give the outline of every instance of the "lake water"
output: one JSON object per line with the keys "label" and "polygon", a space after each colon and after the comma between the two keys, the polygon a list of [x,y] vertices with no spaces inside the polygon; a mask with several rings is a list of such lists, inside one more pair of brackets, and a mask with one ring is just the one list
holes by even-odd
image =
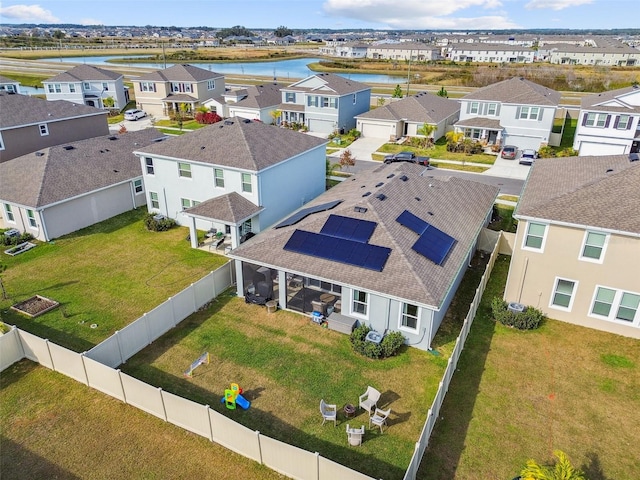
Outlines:
{"label": "lake water", "polygon": [[[307,67],[308,64],[319,62],[319,58],[310,57],[264,62],[212,63],[192,63],[195,66],[226,75],[238,74],[274,77],[280,82],[293,81],[307,77],[315,73]],[[83,63],[106,67],[110,65],[118,65],[148,68],[156,70],[165,68],[164,62],[134,63],[121,63],[107,62],[110,60],[123,58],[123,56],[88,56],[85,57],[61,58],[65,62]],[[338,73],[342,76],[362,83],[378,83],[399,84],[406,83],[406,77],[398,76],[358,73]],[[166,62],[168,68],[175,63]]]}

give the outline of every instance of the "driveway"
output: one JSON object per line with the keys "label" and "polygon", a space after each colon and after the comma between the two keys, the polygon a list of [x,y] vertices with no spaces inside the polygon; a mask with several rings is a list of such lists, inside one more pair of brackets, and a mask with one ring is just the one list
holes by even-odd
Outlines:
{"label": "driveway", "polygon": [[[375,152],[383,145],[388,142],[387,140],[378,138],[366,137],[361,137],[353,142],[353,143],[346,148],[350,150],[353,156],[357,160],[363,160],[372,161],[372,157],[371,154]],[[330,155],[332,157],[339,157],[343,150],[340,150]]]}
{"label": "driveway", "polygon": [[143,118],[136,121],[124,120],[117,124],[113,124],[109,126],[111,132],[115,132],[119,131],[120,126],[124,125],[127,131],[136,131],[145,129],[151,127],[152,125],[150,116],[148,116]]}
{"label": "driveway", "polygon": [[531,167],[527,165],[519,165],[519,156],[515,159],[511,160],[503,159],[498,154],[496,160],[493,166],[482,174],[485,175],[495,176],[505,178],[510,178],[524,180],[527,178],[529,171]]}

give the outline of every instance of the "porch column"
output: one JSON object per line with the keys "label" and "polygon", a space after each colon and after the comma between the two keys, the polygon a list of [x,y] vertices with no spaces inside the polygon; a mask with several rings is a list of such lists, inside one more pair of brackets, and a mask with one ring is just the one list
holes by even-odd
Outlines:
{"label": "porch column", "polygon": [[244,296],[244,287],[243,270],[242,265],[243,265],[242,261],[236,260],[235,259],[234,264],[236,272],[236,284],[237,290],[236,292],[238,297],[243,298]]}
{"label": "porch column", "polygon": [[239,246],[239,237],[238,230],[239,230],[237,225],[232,225],[231,228],[231,246],[233,249]]}
{"label": "porch column", "polygon": [[193,248],[197,248],[198,246],[197,229],[196,231],[195,218],[193,217],[188,217],[189,219],[189,225],[190,239],[191,247]]}
{"label": "porch column", "polygon": [[287,282],[286,273],[282,270],[278,270],[278,277],[279,297],[278,299],[280,308],[284,308],[288,305],[286,304],[287,294]]}

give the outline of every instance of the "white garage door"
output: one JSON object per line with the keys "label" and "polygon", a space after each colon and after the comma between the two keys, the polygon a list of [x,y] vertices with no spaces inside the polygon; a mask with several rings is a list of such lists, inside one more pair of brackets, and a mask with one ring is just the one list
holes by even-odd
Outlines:
{"label": "white garage door", "polygon": [[540,147],[541,139],[536,137],[530,137],[514,135],[507,135],[503,143],[505,145],[514,145],[521,149],[531,149],[538,150]]}
{"label": "white garage door", "polygon": [[617,144],[607,144],[588,142],[581,142],[579,151],[579,155],[582,156],[592,155],[596,156],[601,155],[616,155],[625,153],[625,146]]}
{"label": "white garage door", "polygon": [[369,137],[376,138],[387,139],[391,136],[392,128],[390,125],[384,125],[368,123],[363,122],[361,125],[363,137]]}
{"label": "white garage door", "polygon": [[335,128],[334,127],[334,122],[332,121],[316,119],[309,119],[309,129],[311,132],[326,133],[328,134],[333,132]]}

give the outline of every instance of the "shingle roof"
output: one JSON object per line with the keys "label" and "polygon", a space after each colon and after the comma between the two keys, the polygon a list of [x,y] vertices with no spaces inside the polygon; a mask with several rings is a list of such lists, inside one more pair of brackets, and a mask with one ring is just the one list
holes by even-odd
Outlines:
{"label": "shingle roof", "polygon": [[164,142],[152,145],[137,151],[143,155],[157,155],[170,158],[223,166],[253,171],[259,171],[319,146],[326,144],[328,140],[274,126],[234,117],[177,137],[173,137]]}
{"label": "shingle roof", "polygon": [[635,233],[640,233],[640,216],[637,209],[640,204],[640,161],[630,162],[628,155],[605,155],[558,158],[537,160],[530,172],[516,210],[516,215]]}
{"label": "shingle roof", "polygon": [[[139,158],[132,154],[134,149],[151,143],[164,135],[152,128],[139,131],[103,136],[47,148],[0,164],[0,198],[5,201],[36,208],[48,205],[137,177],[143,176]],[[64,149],[68,145],[74,149]]]}
{"label": "shingle roof", "polygon": [[195,206],[185,210],[185,213],[204,218],[221,221],[225,223],[238,224],[244,220],[262,211],[264,208],[256,205],[235,191],[205,201]]}
{"label": "shingle roof", "polygon": [[143,75],[138,78],[139,81],[174,82],[190,82],[192,81],[199,82],[222,77],[222,74],[214,72],[190,65],[175,65],[170,67]]}
{"label": "shingle roof", "polygon": [[556,91],[540,85],[520,77],[514,77],[479,89],[461,98],[464,100],[472,100],[495,101],[506,103],[529,105],[558,106],[561,97],[560,93]]}
{"label": "shingle roof", "polygon": [[[422,304],[440,307],[458,271],[468,260],[468,254],[497,196],[499,188],[455,177],[430,177],[423,167],[410,164],[380,165],[360,172],[326,192],[303,208],[338,200],[343,202],[331,210],[310,215],[294,225],[264,231],[232,251],[231,256],[237,258],[332,282],[353,286]],[[377,225],[368,243],[390,248],[391,252],[383,270],[379,272],[285,250],[283,248],[296,229],[319,232],[330,214],[372,221]],[[457,240],[442,266],[438,266],[411,248],[418,236],[412,231],[398,223],[395,219],[406,209]],[[364,214],[354,211],[355,206],[366,207]],[[383,201],[375,197],[381,193],[387,196]],[[364,192],[372,192],[364,198]]]}
{"label": "shingle roof", "polygon": [[235,105],[252,108],[263,108],[280,105],[282,97],[279,85],[270,84],[264,84],[262,85],[250,86],[246,88],[247,92],[247,97],[237,102]]}
{"label": "shingle roof", "polygon": [[[316,91],[327,92],[328,89],[338,95],[345,95],[365,90],[370,90],[371,86],[331,73],[318,73],[284,88],[284,90],[312,92]],[[311,77],[316,77],[322,81],[322,87],[306,87],[305,84]]]}
{"label": "shingle roof", "polygon": [[417,122],[424,122],[432,124],[437,124],[449,117],[456,112],[460,110],[460,103],[457,101],[431,94],[427,92],[421,92],[416,94],[374,109],[359,115],[355,118],[377,119],[386,120],[403,120]]}
{"label": "shingle roof", "polygon": [[[593,111],[597,111],[623,113],[640,113],[640,86],[634,86],[608,91],[583,97],[581,101],[581,108]],[[632,104],[624,99],[624,96],[635,97],[636,104]]]}
{"label": "shingle roof", "polygon": [[47,83],[54,83],[58,82],[62,83],[66,82],[93,81],[116,80],[124,76],[119,73],[89,65],[82,64],[84,65],[79,65],[65,72],[59,74],[44,81]]}
{"label": "shingle roof", "polygon": [[2,75],[0,75],[0,83],[5,84],[10,83],[14,83],[12,84],[18,83],[19,85],[19,81],[11,79]]}
{"label": "shingle roof", "polygon": [[62,100],[50,101],[27,95],[0,93],[0,130],[12,128],[20,126],[44,123],[85,116],[102,115],[107,115],[107,112],[93,107],[78,104]]}
{"label": "shingle roof", "polygon": [[499,119],[493,119],[482,117],[473,117],[463,120],[459,121],[455,123],[456,126],[471,127],[493,129],[499,130],[503,128],[500,123]]}

